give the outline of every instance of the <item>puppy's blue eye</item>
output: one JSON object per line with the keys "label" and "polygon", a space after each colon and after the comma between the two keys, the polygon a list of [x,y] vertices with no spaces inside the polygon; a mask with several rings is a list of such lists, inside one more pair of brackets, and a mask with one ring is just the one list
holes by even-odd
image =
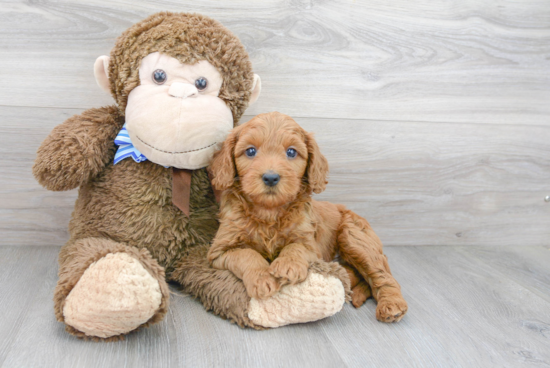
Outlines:
{"label": "puppy's blue eye", "polygon": [[251,147],[245,150],[245,152],[246,156],[249,157],[254,157],[256,154],[256,149],[255,147]]}
{"label": "puppy's blue eye", "polygon": [[297,154],[297,151],[296,150],[292,148],[288,148],[286,152],[288,158],[295,158]]}
{"label": "puppy's blue eye", "polygon": [[153,79],[153,81],[157,84],[162,84],[166,81],[167,77],[166,72],[160,69],[158,69],[154,71],[152,75]]}

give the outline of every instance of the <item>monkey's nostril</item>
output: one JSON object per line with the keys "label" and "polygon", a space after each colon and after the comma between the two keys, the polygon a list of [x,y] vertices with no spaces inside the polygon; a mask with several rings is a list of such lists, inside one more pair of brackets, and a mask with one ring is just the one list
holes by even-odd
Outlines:
{"label": "monkey's nostril", "polygon": [[280,175],[272,171],[267,171],[262,177],[262,179],[265,185],[272,187],[276,185],[277,185],[280,180]]}

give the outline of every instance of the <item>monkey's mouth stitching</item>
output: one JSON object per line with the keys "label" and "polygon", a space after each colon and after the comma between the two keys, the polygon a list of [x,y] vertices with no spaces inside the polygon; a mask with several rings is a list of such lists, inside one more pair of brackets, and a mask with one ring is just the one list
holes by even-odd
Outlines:
{"label": "monkey's mouth stitching", "polygon": [[207,146],[202,148],[196,149],[180,152],[172,152],[159,149],[149,144],[144,141],[138,136],[136,134],[136,136],[142,143],[151,148],[157,151],[170,154],[181,154],[194,152],[206,149],[211,147],[218,143],[216,142],[215,142]]}

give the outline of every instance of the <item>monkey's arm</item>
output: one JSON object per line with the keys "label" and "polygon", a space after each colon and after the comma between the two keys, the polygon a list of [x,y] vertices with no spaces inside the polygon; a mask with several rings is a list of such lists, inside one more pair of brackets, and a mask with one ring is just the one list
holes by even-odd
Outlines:
{"label": "monkey's arm", "polygon": [[107,163],[113,159],[116,148],[113,142],[124,122],[124,118],[120,115],[116,106],[90,109],[79,115],[75,115],[56,127],[44,141],[37,151],[37,156],[33,169],[33,174],[40,184],[49,190],[60,191],[73,189],[88,181],[101,172]]}
{"label": "monkey's arm", "polygon": [[168,276],[170,280],[180,283],[184,290],[200,300],[207,310],[230,320],[242,327],[246,326],[260,329],[268,327],[272,328],[294,323],[302,323],[318,320],[332,315],[341,310],[345,300],[351,300],[350,282],[346,271],[336,262],[329,262],[317,261],[310,266],[310,276],[305,282],[295,285],[287,285],[278,293],[267,299],[256,298],[252,299],[248,293],[244,282],[238,279],[231,271],[211,268],[206,256],[210,245],[204,244],[191,248],[188,253],[176,264],[174,272]]}

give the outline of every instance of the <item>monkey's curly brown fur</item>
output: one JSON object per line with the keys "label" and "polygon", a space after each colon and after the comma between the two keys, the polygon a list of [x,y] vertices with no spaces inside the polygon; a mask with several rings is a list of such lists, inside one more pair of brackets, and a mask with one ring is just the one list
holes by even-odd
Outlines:
{"label": "monkey's curly brown fur", "polygon": [[131,91],[139,85],[139,68],[144,57],[153,52],[159,52],[167,54],[177,59],[183,63],[193,64],[201,60],[206,60],[219,70],[223,78],[223,83],[219,97],[224,100],[231,110],[236,124],[246,109],[250,96],[254,77],[250,60],[246,51],[239,39],[220,23],[214,19],[198,14],[187,14],[183,18],[180,13],[161,12],[150,16],[126,30],[118,39],[115,46],[111,52],[111,61],[109,65],[109,74],[112,78],[111,91],[118,104],[121,114],[124,115],[128,96]]}

